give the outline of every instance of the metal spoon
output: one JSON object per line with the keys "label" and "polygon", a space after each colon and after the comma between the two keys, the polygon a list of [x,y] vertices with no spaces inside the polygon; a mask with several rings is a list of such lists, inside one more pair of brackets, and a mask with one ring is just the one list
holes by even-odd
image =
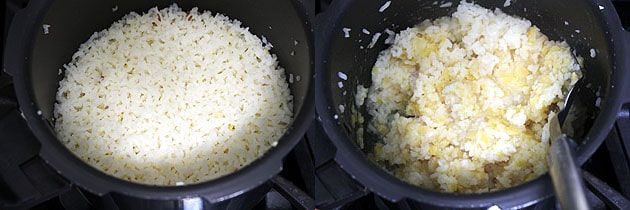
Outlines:
{"label": "metal spoon", "polygon": [[584,184],[580,169],[574,160],[574,156],[573,152],[576,145],[573,139],[569,137],[562,132],[560,123],[558,117],[561,113],[568,111],[572,100],[570,100],[574,88],[579,82],[570,89],[564,103],[564,108],[551,118],[549,124],[550,136],[552,140],[547,156],[547,162],[549,166],[549,170],[553,183],[556,196],[562,209],[571,210],[586,210],[590,208],[586,199]]}

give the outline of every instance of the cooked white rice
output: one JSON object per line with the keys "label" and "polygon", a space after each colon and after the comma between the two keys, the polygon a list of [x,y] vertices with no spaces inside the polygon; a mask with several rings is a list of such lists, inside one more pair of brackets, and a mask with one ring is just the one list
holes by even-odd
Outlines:
{"label": "cooked white rice", "polygon": [[[492,11],[462,0],[452,17],[445,17],[432,21],[427,20],[417,26],[400,32],[391,47],[381,53],[372,69],[372,85],[368,91],[366,104],[368,112],[373,118],[369,123],[369,131],[382,137],[383,141],[375,146],[370,158],[386,166],[394,166],[393,174],[407,182],[427,188],[448,192],[483,192],[510,187],[534,178],[548,171],[545,159],[549,144],[548,119],[555,114],[553,105],[560,107],[567,91],[580,77],[579,67],[565,42],[551,41],[527,20],[509,16],[498,10]],[[357,105],[361,106],[366,95],[357,92]]]}
{"label": "cooked white rice", "polygon": [[69,64],[65,65],[65,77],[60,83],[54,110],[56,131],[59,139],[75,154],[83,160],[101,171],[125,180],[154,185],[166,185],[189,184],[213,179],[238,170],[264,154],[283,134],[292,120],[292,98],[282,68],[278,66],[277,58],[268,51],[270,46],[241,26],[240,22],[219,14],[213,15],[209,12],[200,12],[195,8],[188,12],[183,11],[175,5],[160,10],[153,8],[144,14],[130,13],[107,29],[93,34],[91,38],[80,47]]}

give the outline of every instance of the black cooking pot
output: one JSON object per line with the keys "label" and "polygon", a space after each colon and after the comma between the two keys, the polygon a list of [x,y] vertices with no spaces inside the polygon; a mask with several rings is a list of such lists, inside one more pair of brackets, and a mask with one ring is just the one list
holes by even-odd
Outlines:
{"label": "black cooking pot", "polygon": [[[134,1],[32,0],[26,8],[17,13],[11,26],[5,51],[6,71],[13,76],[20,108],[26,119],[30,128],[41,143],[40,156],[64,177],[81,188],[98,195],[110,195],[123,204],[139,204],[145,207],[167,208],[180,207],[188,202],[195,204],[200,203],[221,208],[252,208],[243,203],[257,203],[252,201],[260,201],[270,186],[268,181],[282,170],[283,159],[302,137],[314,116],[313,67],[313,51],[310,20],[313,15],[306,12],[302,1],[271,0],[267,1],[237,0],[215,1],[175,1],[184,10],[189,10],[193,7],[227,15],[232,19],[237,19],[255,35],[265,37],[274,46],[270,53],[277,55],[280,65],[286,69],[287,79],[290,74],[302,77],[289,84],[293,97],[294,121],[288,130],[279,140],[278,144],[252,163],[233,173],[207,182],[183,186],[152,186],[128,182],[108,175],[88,165],[74,155],[56,138],[52,121],[56,90],[63,75],[56,74],[62,65],[70,61],[74,52],[95,32],[105,29],[131,11],[143,13],[156,6],[163,9],[174,2],[168,0],[150,1]],[[43,32],[43,24],[50,25],[48,35]]]}
{"label": "black cooking pot", "polygon": [[[389,7],[380,13],[387,1],[375,1],[339,0],[332,3],[325,12],[317,17],[316,28],[316,107],[325,131],[337,149],[335,159],[343,169],[371,191],[393,202],[406,199],[418,207],[487,208],[494,205],[504,208],[525,207],[541,201],[553,195],[552,184],[547,174],[533,180],[507,189],[487,193],[469,194],[444,193],[421,188],[399,180],[368,160],[365,154],[378,139],[365,132],[365,149],[361,150],[356,144],[357,128],[368,124],[356,125],[351,122],[352,109],[357,85],[371,86],[371,71],[379,52],[389,47],[383,43],[386,37],[385,28],[398,32],[428,19],[434,19],[452,14],[457,9],[458,1],[407,0],[391,1]],[[584,79],[574,88],[575,99],[562,129],[578,141],[577,160],[581,165],[593,154],[608,134],[629,94],[622,91],[629,88],[627,83],[630,79],[630,42],[630,34],[623,30],[618,17],[611,2],[606,0],[512,0],[511,5],[504,8],[505,1],[479,0],[474,2],[486,8],[498,8],[508,14],[527,18],[552,40],[566,40],[576,53],[585,58],[583,67]],[[371,49],[368,45],[377,31],[383,34]],[[347,82],[340,78],[337,72],[344,72],[348,78]],[[593,58],[589,56],[592,48],[598,54]],[[344,28],[352,29],[346,39]],[[365,117],[369,116],[364,110],[358,109]],[[361,33],[365,27],[371,34]],[[339,87],[338,82],[343,82],[343,88]]]}

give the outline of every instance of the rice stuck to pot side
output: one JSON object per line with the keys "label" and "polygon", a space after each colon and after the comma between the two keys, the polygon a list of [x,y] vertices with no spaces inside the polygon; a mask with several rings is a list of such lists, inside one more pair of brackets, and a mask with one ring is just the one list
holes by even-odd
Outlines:
{"label": "rice stuck to pot side", "polygon": [[264,154],[285,132],[292,120],[292,98],[282,68],[278,66],[277,58],[269,53],[270,46],[241,26],[240,22],[219,14],[213,15],[209,12],[200,12],[195,8],[188,12],[183,11],[175,5],[160,10],[153,8],[144,14],[130,13],[107,29],[94,34],[74,55],[71,62],[65,66],[65,78],[61,81],[54,110],[55,127],[58,137],[73,153],[92,166],[106,173],[128,181],[154,185],[191,184],[216,178],[238,170]]}
{"label": "rice stuck to pot side", "polygon": [[368,91],[366,104],[368,112],[372,117],[367,130],[382,137],[382,142],[376,144],[370,158],[388,168],[396,176],[410,183],[431,189],[447,192],[483,192],[506,188],[531,180],[547,171],[545,158],[549,143],[548,121],[562,105],[565,95],[581,76],[578,65],[565,42],[551,41],[527,20],[509,16],[498,10],[493,11],[462,1],[451,17],[445,17],[432,21],[425,21],[415,27],[406,29],[398,34],[392,46],[380,54],[372,70],[372,85]]}

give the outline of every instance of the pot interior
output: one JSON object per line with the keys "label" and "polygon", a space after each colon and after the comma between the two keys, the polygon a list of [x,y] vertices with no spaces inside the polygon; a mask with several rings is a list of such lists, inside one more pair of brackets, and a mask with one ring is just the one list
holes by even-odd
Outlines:
{"label": "pot interior", "polygon": [[[242,27],[248,27],[252,33],[260,38],[265,37],[273,46],[270,52],[276,55],[280,66],[284,67],[293,101],[293,113],[294,121],[276,147],[270,149],[263,157],[268,157],[270,153],[274,153],[273,158],[259,158],[247,166],[252,165],[265,165],[248,171],[257,170],[261,177],[242,182],[237,185],[251,185],[260,184],[267,178],[272,176],[280,170],[281,160],[290,150],[302,135],[297,132],[305,129],[310,123],[312,112],[312,86],[313,76],[312,45],[307,14],[300,8],[299,3],[292,1],[249,1],[245,0],[227,1],[179,1],[175,2],[166,0],[154,1],[101,1],[91,2],[78,0],[50,1],[48,10],[44,12],[42,21],[36,25],[30,67],[24,75],[29,79],[26,85],[29,93],[28,99],[41,111],[41,117],[45,122],[46,132],[36,127],[38,133],[45,133],[38,136],[39,140],[55,147],[64,147],[56,138],[41,138],[54,136],[53,112],[59,81],[63,79],[64,74],[58,74],[58,70],[64,70],[62,66],[70,62],[73,55],[86,40],[94,33],[108,28],[113,23],[132,11],[141,14],[156,6],[161,9],[176,3],[184,12],[198,6],[199,11],[210,11],[214,14],[219,13],[240,21]],[[69,150],[60,154],[53,154],[64,160],[72,159],[72,163],[56,160],[55,167],[66,164],[68,168],[76,167],[70,170],[62,170],[66,174],[74,174],[69,177],[81,177],[82,170],[86,168],[87,164],[81,165]],[[42,30],[43,24],[50,26],[46,35]],[[241,193],[244,189],[228,189]],[[99,178],[108,179],[102,173]],[[117,186],[129,184],[117,182]],[[265,159],[264,164],[259,164],[261,159]],[[282,156],[274,151],[282,151]],[[235,184],[232,188],[239,188]],[[91,174],[97,174],[92,170]],[[249,188],[256,186],[245,186]]]}
{"label": "pot interior", "polygon": [[[379,138],[367,131],[367,122],[371,119],[364,107],[357,108],[354,101],[357,85],[371,86],[371,71],[379,52],[389,47],[384,42],[388,35],[384,31],[388,28],[396,33],[420,23],[425,20],[448,16],[455,12],[459,1],[393,1],[384,12],[377,11],[385,3],[381,1],[358,2],[350,4],[346,10],[334,11],[341,14],[339,24],[333,30],[330,45],[324,68],[324,81],[316,81],[326,87],[324,95],[329,98],[329,106],[332,113],[338,115],[338,124],[344,134],[353,140],[357,139],[357,128],[364,127],[364,153],[369,153]],[[612,50],[606,26],[598,15],[595,7],[587,1],[546,1],[542,0],[524,1],[513,1],[509,7],[503,7],[504,1],[479,0],[474,3],[490,9],[499,9],[508,14],[528,19],[552,40],[566,41],[576,54],[584,58],[583,70],[583,78],[573,90],[574,100],[562,130],[581,143],[592,134],[591,128],[600,111],[596,103],[599,97],[603,106],[607,98],[613,72]],[[366,119],[363,124],[352,124],[352,109],[358,110]],[[367,47],[377,31],[383,34],[372,48]],[[348,81],[340,79],[337,72],[342,72],[348,76]],[[344,37],[343,27],[351,29],[348,38]],[[593,59],[589,53],[592,48],[598,53]],[[372,34],[364,34],[361,29],[367,29]],[[343,82],[343,88],[339,87],[338,82]],[[339,110],[342,105],[344,111]]]}

